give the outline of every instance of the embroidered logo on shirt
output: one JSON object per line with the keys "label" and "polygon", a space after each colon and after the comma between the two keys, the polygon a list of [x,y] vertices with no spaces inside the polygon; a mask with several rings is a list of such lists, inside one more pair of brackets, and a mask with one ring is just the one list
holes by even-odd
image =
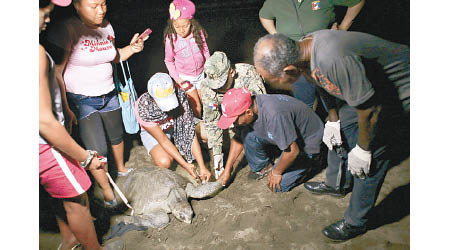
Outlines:
{"label": "embroidered logo on shirt", "polygon": [[317,68],[315,69],[314,69],[311,75],[316,81],[318,81],[321,86],[329,93],[336,96],[340,96],[342,95],[340,90],[338,86],[334,83],[332,82],[326,77],[322,74],[320,74],[320,72],[318,68]]}
{"label": "embroidered logo on shirt", "polygon": [[287,102],[289,100],[285,97],[287,96],[281,95],[279,95],[278,98],[279,100]]}
{"label": "embroidered logo on shirt", "polygon": [[273,139],[273,135],[269,132],[267,132],[268,139],[269,137],[272,141]]}
{"label": "embroidered logo on shirt", "polygon": [[217,104],[213,103],[209,103],[208,106],[209,109],[213,110],[217,110]]}
{"label": "embroidered logo on shirt", "polygon": [[92,40],[86,39],[81,41],[82,46],[81,50],[88,50],[89,52],[102,51],[108,50],[113,48],[112,44],[112,40],[109,40],[109,36],[107,40],[99,40],[101,41],[96,40]]}
{"label": "embroidered logo on shirt", "polygon": [[312,4],[312,10],[319,10],[320,8],[320,1],[313,1]]}

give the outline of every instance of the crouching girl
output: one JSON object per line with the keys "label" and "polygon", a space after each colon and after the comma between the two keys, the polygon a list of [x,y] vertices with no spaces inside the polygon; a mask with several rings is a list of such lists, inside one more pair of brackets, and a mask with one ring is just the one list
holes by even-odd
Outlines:
{"label": "crouching girl", "polygon": [[[193,112],[189,105],[186,93],[184,89],[175,88],[171,77],[165,73],[157,73],[152,76],[148,82],[148,92],[145,93],[136,101],[135,108],[136,117],[141,126],[141,139],[147,151],[157,166],[165,168],[169,168],[174,160],[184,168],[193,178],[205,181],[209,181],[211,174],[205,166],[200,147],[195,131],[195,126]],[[196,166],[191,162],[196,159],[200,170],[198,175],[196,171]]]}

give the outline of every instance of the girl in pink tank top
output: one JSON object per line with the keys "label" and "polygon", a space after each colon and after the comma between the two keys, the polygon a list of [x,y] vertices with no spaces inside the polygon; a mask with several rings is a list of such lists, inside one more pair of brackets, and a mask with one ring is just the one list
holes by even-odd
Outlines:
{"label": "girl in pink tank top", "polygon": [[[86,148],[97,151],[100,155],[107,155],[107,144],[110,142],[119,177],[127,175],[132,169],[126,169],[123,158],[124,149],[123,134],[123,127],[121,113],[117,95],[114,91],[113,72],[111,63],[117,63],[121,60],[125,61],[134,54],[142,51],[144,47],[144,39],[138,39],[139,33],[135,34],[128,45],[118,50],[115,46],[115,35],[111,24],[105,19],[106,11],[106,0],[73,0],[73,4],[78,15],[67,20],[61,30],[57,30],[49,37],[57,45],[65,49],[66,54],[62,63],[56,66],[55,74],[62,88],[63,106],[65,110],[67,127],[70,132],[73,121],[78,124],[80,138]],[[116,201],[105,171],[95,174],[91,172],[102,189],[106,206],[114,206]],[[71,104],[67,102],[66,90]]]}

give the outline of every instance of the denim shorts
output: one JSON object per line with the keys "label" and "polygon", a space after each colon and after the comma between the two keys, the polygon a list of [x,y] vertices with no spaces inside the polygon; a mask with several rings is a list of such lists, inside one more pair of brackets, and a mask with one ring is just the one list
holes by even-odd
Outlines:
{"label": "denim shorts", "polygon": [[77,117],[78,120],[85,118],[95,112],[108,112],[116,110],[120,108],[120,105],[118,99],[117,92],[114,90],[107,94],[99,96],[86,96],[78,94],[67,92],[67,96],[70,107]]}
{"label": "denim shorts", "polygon": [[[141,127],[140,137],[143,144],[146,149],[148,155],[150,155],[150,150],[155,146],[159,144],[157,140],[149,133],[143,128]],[[171,131],[165,132],[165,133],[169,140],[171,139],[173,133],[173,129],[169,130]]]}

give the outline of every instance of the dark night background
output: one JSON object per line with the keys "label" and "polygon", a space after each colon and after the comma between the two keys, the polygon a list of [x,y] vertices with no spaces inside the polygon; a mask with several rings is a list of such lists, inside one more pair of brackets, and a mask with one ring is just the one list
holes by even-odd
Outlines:
{"label": "dark night background", "polygon": [[[142,94],[146,89],[148,79],[156,72],[167,72],[164,62],[164,46],[162,42],[163,30],[167,24],[169,0],[108,0],[107,18],[111,23],[115,31],[117,47],[122,47],[128,44],[134,33],[141,33],[147,27],[151,28],[153,32],[145,43],[145,47],[142,52],[133,56],[129,60],[132,75],[138,95]],[[207,41],[211,55],[216,50],[225,51],[232,63],[243,62],[252,64],[252,49],[258,38],[266,34],[259,21],[258,12],[265,0],[194,0],[196,7],[195,17],[207,31],[209,35]],[[409,45],[410,39],[410,2],[406,0],[366,0],[365,5],[349,30],[370,33],[395,42]],[[53,24],[73,13],[73,8],[62,8],[56,7],[51,17]],[[345,14],[346,7],[336,7],[338,24]]]}

